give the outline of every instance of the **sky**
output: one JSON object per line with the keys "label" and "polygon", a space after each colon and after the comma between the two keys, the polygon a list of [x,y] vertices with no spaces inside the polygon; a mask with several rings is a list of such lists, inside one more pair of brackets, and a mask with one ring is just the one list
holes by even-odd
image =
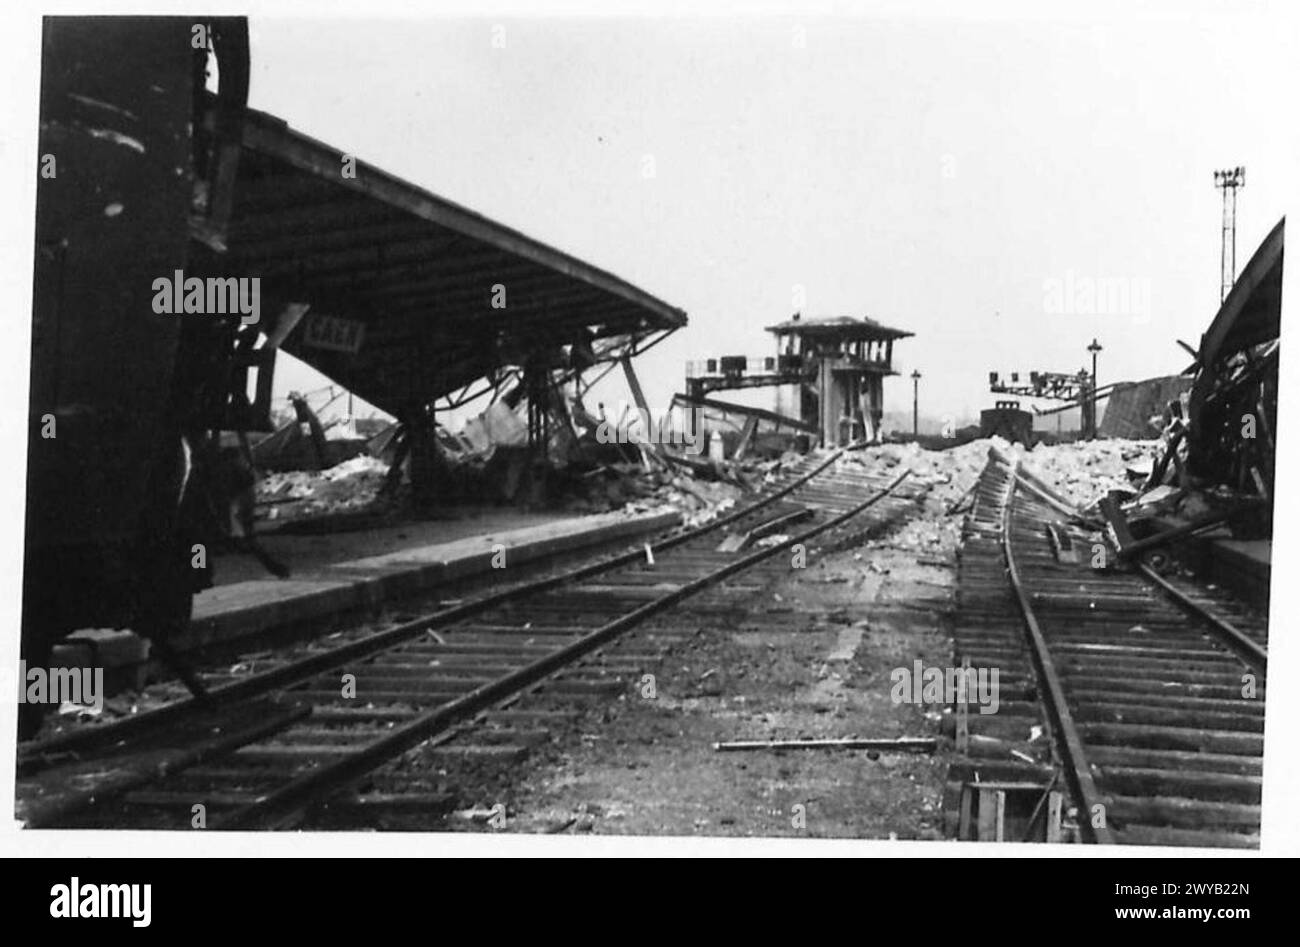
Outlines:
{"label": "sky", "polygon": [[[1174,339],[1196,343],[1218,306],[1221,199],[1211,172],[1242,164],[1247,178],[1238,200],[1238,270],[1296,196],[1300,125],[1282,111],[1296,49],[1296,29],[1253,13],[1208,14],[1201,12],[1117,18],[845,16],[448,18],[368,20],[253,18],[250,104],[365,160],[620,276],[687,312],[690,325],[637,361],[639,375],[655,411],[682,387],[686,359],[775,351],[764,328],[792,314],[867,316],[916,334],[894,346],[899,377],[886,380],[886,409],[910,411],[912,370],[921,371],[921,414],[961,421],[992,405],[988,371],[1076,371],[1088,364],[1087,344],[1100,341],[1099,382],[1177,373],[1190,361]],[[277,394],[321,383],[302,365],[278,371]],[[608,404],[630,398],[618,372],[597,390]]]}

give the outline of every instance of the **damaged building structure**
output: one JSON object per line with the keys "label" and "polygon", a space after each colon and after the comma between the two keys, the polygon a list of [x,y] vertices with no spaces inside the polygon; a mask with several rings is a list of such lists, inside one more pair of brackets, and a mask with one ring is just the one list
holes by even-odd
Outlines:
{"label": "damaged building structure", "polygon": [[223,272],[260,274],[275,317],[262,327],[270,342],[248,352],[249,369],[269,373],[277,346],[397,419],[397,428],[383,443],[395,475],[407,470],[416,499],[434,500],[448,488],[448,455],[475,453],[475,444],[440,428],[438,413],[490,398],[497,427],[509,427],[497,440],[511,456],[509,476],[538,496],[546,492],[546,454],[557,440],[576,438],[574,411],[581,413],[581,395],[603,372],[620,364],[631,374],[631,359],[686,324],[685,313],[611,274],[305,136],[270,114],[246,109],[229,232],[219,262]]}
{"label": "damaged building structure", "polygon": [[[879,442],[882,432],[884,377],[899,374],[893,367],[893,343],[914,333],[885,326],[872,319],[843,316],[805,319],[797,312],[789,320],[766,328],[776,337],[777,355],[760,357],[726,356],[687,363],[686,392],[675,397],[673,405],[703,409],[706,424],[713,413],[712,426],[721,430],[736,423],[729,418],[741,418],[742,428],[731,450],[742,455],[759,432],[779,434],[784,430],[795,436],[800,446],[842,446],[859,442]],[[710,399],[711,392],[771,387],[793,391],[793,416]]]}

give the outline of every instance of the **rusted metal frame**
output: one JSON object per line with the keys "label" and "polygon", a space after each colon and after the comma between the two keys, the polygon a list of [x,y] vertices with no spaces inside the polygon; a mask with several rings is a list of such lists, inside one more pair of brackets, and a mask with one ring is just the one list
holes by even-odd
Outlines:
{"label": "rusted metal frame", "polygon": [[[289,686],[348,663],[369,657],[426,633],[429,629],[444,626],[523,597],[540,594],[643,559],[644,545],[557,575],[495,592],[484,597],[420,617],[383,632],[210,690],[204,702],[190,698],[102,727],[71,732],[22,748],[23,761],[36,761],[39,757],[98,746],[171,724],[185,715],[225,705]],[[659,553],[725,527],[776,502],[816,477],[843,454],[838,451],[783,487],[749,505],[700,526],[671,535],[650,545],[652,552]]]}
{"label": "rusted metal frame", "polygon": [[617,358],[606,360],[603,367],[595,378],[588,381],[580,379],[581,385],[580,395],[585,397],[587,392],[618,366],[619,362]]}
{"label": "rusted metal frame", "polygon": [[437,401],[447,401],[445,405],[435,405],[436,410],[454,410],[478,399],[490,393],[498,388],[498,383],[486,377],[481,380],[485,383],[477,392],[472,391],[474,384],[474,380],[451,393],[440,397]]}
{"label": "rusted metal frame", "polygon": [[[656,331],[660,334],[655,338],[650,338],[654,331],[638,338],[634,337],[632,343],[632,349],[628,354],[632,357],[638,357],[664,340],[674,333],[678,327],[669,327]],[[645,341],[644,345],[640,344]]]}
{"label": "rusted metal frame", "polygon": [[[589,381],[581,380],[581,372],[570,369],[564,370],[564,380],[578,380],[581,384],[581,394],[585,395],[590,389],[618,366],[625,353],[624,349],[631,348],[627,355],[635,357],[662,341],[677,331],[677,327],[639,331],[629,331],[623,328],[611,329],[603,325],[601,331],[594,336],[593,342],[625,335],[628,340],[616,345],[599,347],[593,345],[592,349],[597,362],[587,369],[593,368],[597,365],[604,365],[597,377]],[[658,332],[658,337],[637,349],[638,343],[654,335]],[[588,328],[595,319],[588,321]]]}
{"label": "rusted metal frame", "polygon": [[1262,674],[1267,670],[1267,649],[1230,623],[1188,597],[1145,563],[1136,563],[1136,570],[1148,581],[1162,591],[1181,608],[1197,620],[1211,626],[1216,636],[1254,670]]}
{"label": "rusted metal frame", "polygon": [[488,405],[494,404],[501,396],[507,385],[512,382],[517,385],[522,382],[522,370],[517,367],[497,367],[489,376],[492,380],[492,396]]}
{"label": "rusted metal frame", "polygon": [[443,410],[455,410],[481,398],[495,391],[497,386],[489,382],[485,384],[476,391],[472,392],[467,390],[472,386],[466,386],[460,390],[465,393],[455,401],[449,397],[443,398],[448,402],[438,409]]}
{"label": "rusted metal frame", "polygon": [[1010,471],[1010,478],[1002,519],[1002,542],[1008,577],[1021,612],[1028,642],[1040,685],[1040,693],[1045,696],[1044,705],[1053,726],[1055,741],[1065,767],[1065,776],[1080,806],[1080,824],[1087,839],[1098,844],[1114,844],[1115,839],[1108,826],[1097,827],[1092,824],[1092,817],[1098,805],[1104,806],[1092,776],[1082,741],[1075,726],[1062,683],[1043,633],[1021,581],[1011,542],[1012,511],[1016,489],[1023,481],[1014,467]]}
{"label": "rusted metal frame", "polygon": [[451,230],[474,238],[630,301],[674,324],[685,325],[684,312],[608,273],[460,206],[436,196],[373,166],[356,161],[356,178],[340,178],[339,173],[343,152],[294,131],[281,121],[261,112],[249,110],[244,126],[244,144],[246,148],[273,156],[297,168],[394,206]]}
{"label": "rusted metal frame", "polygon": [[[631,358],[636,357],[658,344],[678,330],[678,326],[646,331],[645,333],[631,332],[621,329],[615,332],[608,331],[608,327],[602,326],[602,334],[595,335],[593,342],[605,338],[626,334],[630,336],[630,341],[623,344],[630,350],[621,352],[616,347],[609,351],[599,351],[593,346],[596,363],[588,368],[594,368],[596,364],[605,366],[593,381],[584,381],[581,377],[581,372],[570,369],[564,370],[562,381],[574,380],[580,384],[580,397],[588,391],[611,371],[620,364],[621,359],[625,357]],[[657,337],[638,347],[639,343],[657,334]]]}
{"label": "rusted metal frame", "polygon": [[803,533],[728,564],[643,605],[530,664],[419,716],[380,740],[333,763],[325,764],[297,777],[255,802],[217,821],[213,828],[228,830],[278,826],[317,799],[351,783],[396,756],[551,675],[650,618],[726,578],[840,525],[886,497],[911,474],[907,469],[890,484],[843,513]]}

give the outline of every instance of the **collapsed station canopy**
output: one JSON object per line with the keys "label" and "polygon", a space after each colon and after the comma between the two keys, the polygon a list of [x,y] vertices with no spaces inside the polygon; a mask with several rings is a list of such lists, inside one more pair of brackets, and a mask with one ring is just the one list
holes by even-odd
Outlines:
{"label": "collapsed station canopy", "polygon": [[[1228,485],[1240,491],[1251,488],[1271,501],[1274,490],[1275,443],[1279,374],[1282,276],[1286,218],[1278,222],[1246,264],[1196,349],[1195,375],[1188,403],[1187,466],[1190,474],[1201,481]],[[1253,420],[1258,429],[1246,435],[1244,426]]]}
{"label": "collapsed station canopy", "polygon": [[1282,218],[1273,228],[1246,264],[1201,340],[1198,352],[1197,367],[1209,371],[1224,358],[1280,336],[1282,273],[1286,218]]}
{"label": "collapsed station canopy", "polygon": [[[507,369],[531,364],[568,377],[598,362],[634,355],[686,324],[685,313],[610,274],[307,137],[271,115],[249,109],[244,114],[238,173],[224,251],[210,264],[230,276],[262,277],[263,326],[270,335],[288,324],[287,313],[308,304],[307,314],[282,340],[281,347],[377,407],[399,417],[460,392],[459,404],[501,382]],[[484,377],[490,380],[471,395],[465,390]]]}

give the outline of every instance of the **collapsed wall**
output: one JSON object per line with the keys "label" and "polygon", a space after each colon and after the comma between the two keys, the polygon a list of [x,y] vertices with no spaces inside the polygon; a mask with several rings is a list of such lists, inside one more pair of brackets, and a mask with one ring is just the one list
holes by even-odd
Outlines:
{"label": "collapsed wall", "polygon": [[1139,439],[1152,439],[1159,436],[1169,420],[1168,404],[1190,390],[1193,379],[1187,376],[1171,375],[1117,386],[1110,394],[1099,429],[1100,436],[1110,438]]}

